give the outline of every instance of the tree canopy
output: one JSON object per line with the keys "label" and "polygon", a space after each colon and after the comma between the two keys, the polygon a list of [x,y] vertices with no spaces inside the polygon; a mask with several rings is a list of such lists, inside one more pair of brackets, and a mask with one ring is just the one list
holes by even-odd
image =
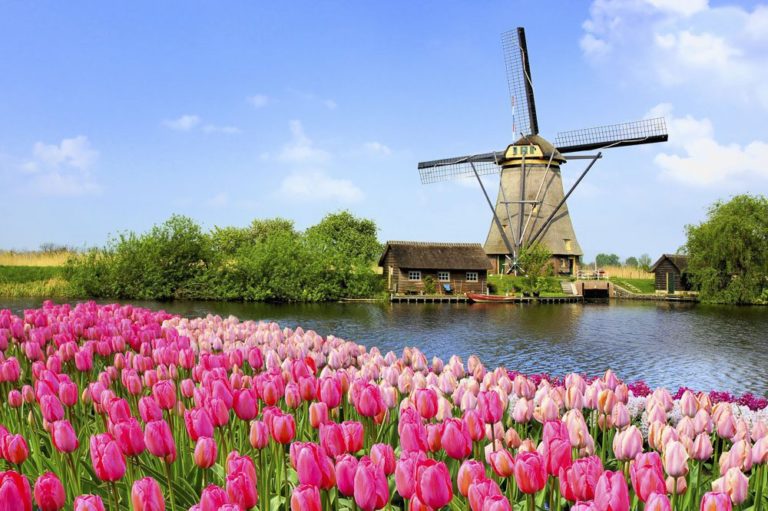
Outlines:
{"label": "tree canopy", "polygon": [[597,255],[595,261],[598,267],[611,266],[620,266],[621,264],[619,256],[616,254],[609,254],[601,253]]}
{"label": "tree canopy", "polygon": [[687,240],[685,249],[689,257],[688,270],[692,282],[699,289],[701,300],[714,302],[741,304],[765,301],[768,275],[768,198],[745,194],[736,196],[727,202],[717,201],[709,208],[707,219],[700,224],[686,226]]}

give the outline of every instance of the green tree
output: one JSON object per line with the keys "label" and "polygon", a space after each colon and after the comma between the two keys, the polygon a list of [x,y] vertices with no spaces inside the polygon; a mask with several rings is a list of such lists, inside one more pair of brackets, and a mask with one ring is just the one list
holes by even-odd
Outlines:
{"label": "green tree", "polygon": [[552,268],[551,263],[552,254],[544,245],[540,243],[535,244],[524,248],[520,253],[518,257],[518,263],[525,276],[526,284],[530,292],[536,292],[540,291],[548,272]]}
{"label": "green tree", "polygon": [[768,198],[745,194],[736,196],[727,202],[717,201],[709,208],[706,220],[699,224],[686,226],[687,240],[685,247],[689,257],[688,271],[693,284],[699,288],[702,300],[721,303],[744,304],[758,302],[767,286],[768,270]]}
{"label": "green tree", "polygon": [[610,254],[598,253],[595,261],[598,267],[613,266],[619,266],[621,265],[619,256],[616,254]]}
{"label": "green tree", "polygon": [[639,266],[639,263],[637,258],[633,256],[630,256],[625,260],[624,265],[630,267],[635,267],[635,268]]}
{"label": "green tree", "polygon": [[300,235],[296,230],[293,221],[279,217],[268,219],[257,219],[253,220],[248,230],[252,242],[263,242],[272,236],[277,234],[282,235],[286,235],[290,237],[296,237]]}
{"label": "green tree", "polygon": [[650,257],[647,253],[643,253],[638,259],[638,267],[646,272],[649,271],[652,263],[652,261]]}

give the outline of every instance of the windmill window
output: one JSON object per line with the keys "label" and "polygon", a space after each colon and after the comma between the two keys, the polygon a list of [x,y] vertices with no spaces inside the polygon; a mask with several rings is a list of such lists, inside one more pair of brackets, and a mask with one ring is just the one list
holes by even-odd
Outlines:
{"label": "windmill window", "polygon": [[420,281],[421,279],[421,271],[409,271],[408,273],[408,277],[410,281]]}
{"label": "windmill window", "polygon": [[446,271],[439,271],[438,274],[438,281],[441,282],[449,282],[450,280],[450,272]]}
{"label": "windmill window", "polygon": [[478,282],[479,278],[478,272],[467,272],[466,275],[466,281],[469,282]]}

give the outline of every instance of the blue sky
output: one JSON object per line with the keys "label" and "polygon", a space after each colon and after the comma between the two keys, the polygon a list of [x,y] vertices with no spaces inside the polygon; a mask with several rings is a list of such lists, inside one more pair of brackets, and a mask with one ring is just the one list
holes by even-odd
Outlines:
{"label": "blue sky", "polygon": [[[484,242],[491,218],[478,187],[469,181],[421,185],[416,168],[417,161],[501,149],[512,141],[512,122],[499,34],[521,24],[526,27],[541,133],[552,140],[556,132],[665,114],[670,130],[670,143],[608,151],[568,202],[576,232],[588,260],[607,250],[624,256],[675,251],[684,241],[684,225],[702,220],[711,201],[739,193],[768,191],[768,168],[760,157],[768,152],[768,5],[757,2],[730,3],[701,0],[594,0],[590,2],[333,2],[0,2],[0,219],[0,248],[33,249],[45,241],[90,247],[123,230],[142,231],[176,213],[189,215],[206,227],[247,224],[254,218],[281,216],[294,219],[300,229],[315,223],[326,213],[345,209],[378,222],[381,239]],[[573,182],[584,165],[576,160],[563,166],[564,181]]]}

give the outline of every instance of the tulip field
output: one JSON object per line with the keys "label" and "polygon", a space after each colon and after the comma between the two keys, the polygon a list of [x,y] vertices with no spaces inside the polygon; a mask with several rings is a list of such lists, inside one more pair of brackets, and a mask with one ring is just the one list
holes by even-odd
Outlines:
{"label": "tulip field", "polygon": [[767,510],[768,412],[766,399],[684,389],[651,389],[641,382],[623,382],[609,369],[599,378],[573,374],[562,377],[518,374],[511,368],[486,368],[477,357],[428,360],[417,348],[386,354],[333,336],[261,322],[211,316],[189,319],[127,305],[45,304],[18,317],[9,310],[0,311],[0,511],[117,510],[151,511],[340,510],[604,511],[733,510]]}

